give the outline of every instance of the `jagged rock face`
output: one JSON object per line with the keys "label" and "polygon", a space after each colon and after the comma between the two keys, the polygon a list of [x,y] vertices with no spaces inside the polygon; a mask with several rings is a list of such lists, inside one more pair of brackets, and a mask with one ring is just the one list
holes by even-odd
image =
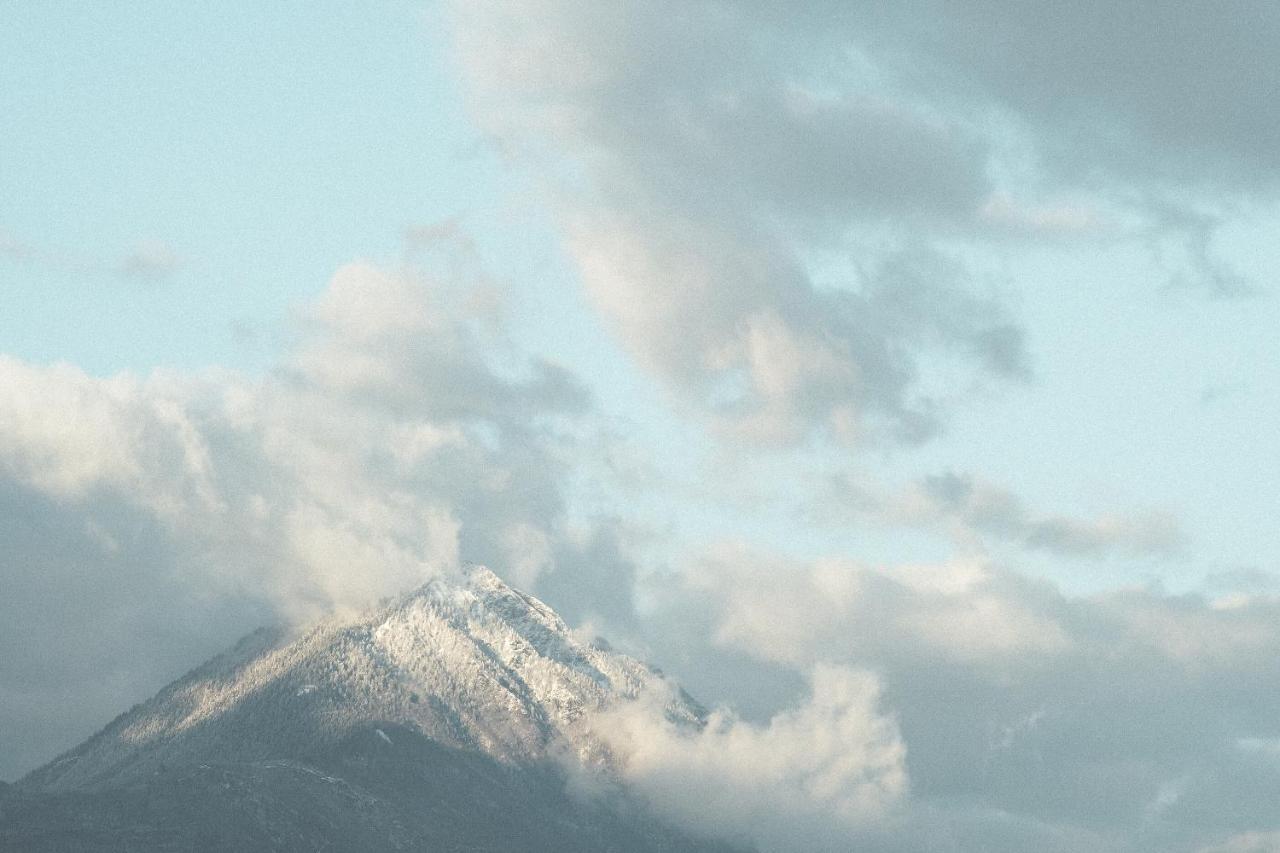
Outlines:
{"label": "jagged rock face", "polygon": [[[633,696],[661,675],[650,667],[601,645],[580,642],[550,607],[509,587],[487,569],[473,568],[458,582],[436,580],[366,615],[331,619],[299,634],[263,629],[162,690],[157,696],[122,715],[90,740],[29,775],[0,801],[0,837],[65,849],[166,849],[194,842],[215,850],[224,834],[226,849],[291,849],[346,838],[332,849],[537,849],[710,850],[646,819],[640,811],[572,802],[553,758],[607,765],[607,753],[590,732],[590,712]],[[667,714],[694,727],[702,710],[678,692]],[[40,835],[51,823],[62,827],[63,836]]]}

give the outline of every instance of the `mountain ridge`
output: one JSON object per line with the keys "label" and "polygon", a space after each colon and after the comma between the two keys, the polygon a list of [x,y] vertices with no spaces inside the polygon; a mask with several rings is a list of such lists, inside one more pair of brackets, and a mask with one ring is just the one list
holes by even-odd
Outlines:
{"label": "mountain ridge", "polygon": [[[30,849],[177,849],[197,836],[205,849],[315,849],[309,845],[343,839],[355,850],[722,850],[724,846],[687,836],[656,819],[617,786],[590,802],[570,795],[567,775],[573,767],[608,774],[614,757],[590,726],[593,714],[655,686],[668,690],[667,717],[682,726],[701,727],[705,711],[651,667],[599,643],[580,641],[551,607],[509,586],[485,567],[471,567],[456,579],[438,578],[363,613],[328,618],[299,631],[261,628],[121,715],[92,737],[19,780],[0,802],[0,840],[22,838]],[[66,826],[78,841],[40,835],[54,821]]]}

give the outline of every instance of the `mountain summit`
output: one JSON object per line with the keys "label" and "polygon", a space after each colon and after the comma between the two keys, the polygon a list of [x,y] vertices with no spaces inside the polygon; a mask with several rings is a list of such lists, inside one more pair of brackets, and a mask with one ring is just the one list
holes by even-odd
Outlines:
{"label": "mountain summit", "polygon": [[[547,605],[508,586],[487,568],[473,567],[455,579],[438,579],[364,614],[327,620],[301,632],[261,629],[122,715],[89,740],[33,772],[0,796],[0,848],[72,850],[282,849],[480,851],[705,851],[726,849],[685,836],[650,817],[618,790],[586,800],[569,795],[566,767],[588,765],[608,771],[609,749],[591,733],[591,714],[631,698],[663,678],[655,669],[599,644],[581,642]],[[675,690],[666,715],[681,725],[700,726],[703,712],[682,693]]]}

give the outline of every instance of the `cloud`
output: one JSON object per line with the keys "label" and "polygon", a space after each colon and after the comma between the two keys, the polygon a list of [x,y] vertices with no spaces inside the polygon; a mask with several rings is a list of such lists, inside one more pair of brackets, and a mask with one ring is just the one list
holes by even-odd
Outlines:
{"label": "cloud", "polygon": [[158,241],[147,241],[140,244],[119,263],[117,272],[124,277],[147,281],[162,280],[172,275],[181,265],[181,260],[169,244]]}
{"label": "cloud", "polygon": [[1248,832],[1233,837],[1220,844],[1214,844],[1203,848],[1197,853],[1271,853],[1280,848],[1280,832]]}
{"label": "cloud", "polygon": [[1012,235],[1033,238],[1073,238],[1093,236],[1109,229],[1110,225],[1103,213],[1087,202],[1059,201],[1055,203],[1023,203],[1012,197],[1008,191],[997,191],[986,200],[979,212],[979,217],[998,231],[1005,231]]}
{"label": "cloud", "polygon": [[1184,537],[1175,519],[1170,514],[1154,512],[1128,515],[1111,515],[1090,519],[1033,514],[1014,493],[964,474],[949,472],[924,478],[900,510],[907,517],[947,521],[966,529],[1016,543],[1027,549],[1048,551],[1060,556],[1101,556],[1118,553],[1134,556],[1174,556],[1184,548]]}
{"label": "cloud", "polygon": [[0,230],[0,253],[15,261],[24,262],[32,259],[38,254],[34,246],[4,230]]}
{"label": "cloud", "polygon": [[816,432],[841,442],[921,442],[939,431],[943,399],[920,389],[921,350],[957,353],[991,376],[1022,380],[1030,374],[1020,332],[989,300],[969,294],[956,284],[957,269],[933,252],[908,253],[889,258],[871,273],[861,292],[816,290],[803,271],[782,250],[770,254],[766,244],[698,230],[697,224],[668,222],[638,228],[604,217],[595,217],[588,233],[576,232],[572,245],[597,305],[610,318],[640,362],[669,384],[680,402],[703,416],[724,435],[770,444],[797,443]]}
{"label": "cloud", "polygon": [[[275,616],[368,601],[468,557],[498,566],[578,619],[618,625],[699,693],[734,703],[697,736],[624,711],[608,721],[608,736],[625,760],[624,780],[670,816],[708,833],[751,838],[771,850],[972,850],[1191,850],[1277,830],[1272,807],[1280,789],[1280,763],[1265,745],[1280,739],[1280,685],[1270,663],[1280,651],[1280,600],[1252,589],[1213,599],[1136,588],[1081,598],[981,560],[874,567],[843,558],[804,563],[740,548],[712,549],[673,575],[636,565],[621,521],[573,518],[567,493],[572,460],[582,460],[574,425],[590,417],[591,397],[571,375],[512,346],[488,297],[476,299],[470,284],[356,264],[340,270],[309,313],[301,341],[265,378],[220,371],[95,378],[67,365],[44,367],[0,357],[0,532],[11,553],[1,568],[0,645],[35,650],[0,661],[0,718],[11,733],[3,760],[13,773],[54,752],[244,630]],[[930,512],[1005,536],[1056,529],[994,488],[958,474],[921,484]],[[1122,549],[1130,540],[1068,529],[1060,539]]]}
{"label": "cloud", "polygon": [[1175,244],[1181,246],[1182,264],[1173,270],[1168,284],[1169,288],[1186,290],[1199,289],[1218,299],[1232,299],[1257,296],[1261,291],[1214,251],[1213,240],[1216,232],[1229,218],[1222,213],[1209,213],[1176,203],[1149,204],[1156,214],[1156,222],[1151,239],[1158,245],[1162,238],[1172,237]]}
{"label": "cloud", "polygon": [[210,566],[192,562],[193,549],[176,539],[152,511],[108,491],[89,503],[18,483],[7,474],[0,477],[0,537],[6,557],[0,563],[0,582],[6,591],[0,603],[0,646],[7,651],[0,661],[0,723],[6,734],[0,746],[0,777],[9,779],[50,759],[197,662],[222,650],[233,637],[246,633],[273,618],[262,596],[227,588],[208,574]]}
{"label": "cloud", "polygon": [[[1241,746],[1277,742],[1277,677],[1269,663],[1280,650],[1280,598],[1259,594],[1222,601],[1137,588],[1072,598],[1048,583],[975,561],[911,566],[869,566],[845,559],[800,563],[738,547],[715,549],[690,566],[672,600],[707,614],[710,643],[802,674],[821,664],[875,673],[880,686],[879,712],[897,721],[911,793],[901,805],[902,819],[863,829],[866,849],[1194,851],[1246,833],[1275,833],[1274,797],[1280,792],[1280,765],[1273,750]],[[700,639],[687,633],[665,642],[697,644]],[[752,688],[769,690],[761,670]],[[678,623],[662,622],[663,630],[679,631]]]}
{"label": "cloud", "polygon": [[1280,586],[1280,576],[1255,566],[1238,566],[1210,573],[1203,579],[1203,586],[1206,591],[1215,594],[1237,595],[1242,594],[1249,596],[1260,593],[1274,593]]}
{"label": "cloud", "polygon": [[1131,184],[1211,187],[1249,192],[1274,190],[1279,164],[1280,114],[1271,95],[1280,79],[1269,52],[1280,25],[1280,14],[1272,5],[1245,0],[1187,10],[1148,0],[1117,9],[1095,1],[1066,7],[1048,3],[991,2],[958,6],[922,0],[884,9],[868,3],[806,3],[800,16],[807,27],[824,24],[844,34],[860,33],[859,42],[880,44],[879,58],[932,91],[966,91],[970,100],[980,96],[1007,112],[1029,132],[1046,169],[1063,181],[1081,182],[1100,173]]}
{"label": "cloud", "polygon": [[[1224,222],[1249,213],[1250,204],[1274,205],[1280,185],[1276,141],[1280,139],[1280,115],[1271,96],[1279,80],[1270,52],[1280,17],[1270,5],[1246,0],[1187,10],[1152,2],[1130,3],[1122,11],[1093,1],[1065,8],[1051,3],[992,2],[959,5],[920,0],[885,9],[869,3],[810,2],[796,5],[794,28],[823,28],[854,50],[864,51],[881,74],[914,98],[930,104],[957,122],[968,116],[985,127],[1000,185],[983,212],[1016,227],[1052,225],[1052,231],[1089,222],[1091,217],[1034,214],[1009,208],[1006,195],[1093,197],[1092,208],[1119,207],[1146,224],[1120,228],[1138,241],[1172,241],[1185,257],[1171,273],[1172,285],[1198,288],[1217,298],[1249,296],[1258,288],[1208,250],[1212,235]],[[771,15],[765,4],[753,4],[758,15]]]}
{"label": "cloud", "polygon": [[137,281],[160,281],[168,278],[181,267],[181,259],[169,244],[158,240],[142,241],[120,259],[114,260],[88,252],[46,247],[24,240],[0,228],[0,255],[16,263],[37,265],[65,273],[80,275],[109,275]]}
{"label": "cloud", "polygon": [[[1226,299],[1254,295],[1259,288],[1213,250],[1218,229],[1275,205],[1280,121],[1271,95],[1277,83],[1270,47],[1280,17],[1263,3],[1242,2],[1185,12],[1146,1],[1117,10],[1100,5],[996,2],[955,6],[920,0],[894,6],[809,0],[778,10],[762,2],[621,2],[604,7],[576,0],[451,2],[456,54],[471,84],[477,112],[501,149],[541,176],[559,205],[565,241],[593,303],[640,365],[660,379],[682,411],[697,413],[726,435],[771,444],[800,444],[816,436],[850,444],[921,441],[935,434],[970,380],[1026,379],[1029,363],[1019,322],[959,264],[916,263],[894,285],[914,303],[931,307],[905,332],[870,306],[884,273],[904,255],[938,256],[942,246],[1012,249],[1084,240],[1142,248],[1172,286]],[[963,330],[944,323],[958,303],[965,303]],[[941,380],[932,373],[941,359],[954,371]]]}
{"label": "cloud", "polygon": [[942,528],[960,545],[970,549],[974,544],[1006,543],[1025,550],[1045,552],[1060,558],[1177,558],[1184,555],[1189,544],[1178,518],[1171,513],[1153,510],[1108,513],[1090,518],[1037,512],[1013,491],[968,473],[949,471],[924,477],[904,488],[892,489],[848,473],[830,474],[819,484],[812,516],[823,524],[847,524],[850,520],[894,527]]}
{"label": "cloud", "polygon": [[[31,766],[262,620],[361,603],[471,558],[550,599],[572,622],[615,627],[702,696],[728,703],[699,734],[676,729],[646,704],[620,708],[598,722],[624,762],[624,780],[665,813],[706,833],[749,838],[772,850],[962,851],[1245,851],[1277,848],[1280,610],[1272,577],[1253,569],[1208,578],[1204,595],[1137,587],[1080,596],[983,558],[883,567],[844,557],[803,561],[742,547],[706,548],[675,569],[640,563],[625,518],[580,518],[570,495],[594,401],[570,370],[516,348],[505,332],[500,293],[481,274],[465,231],[452,219],[405,233],[407,260],[443,252],[449,275],[347,265],[306,313],[297,346],[264,378],[223,371],[93,377],[70,365],[38,366],[0,356],[0,648],[24,650],[0,659],[0,775]],[[1186,8],[1163,4],[862,2],[450,0],[450,26],[478,115],[500,150],[538,177],[592,305],[681,416],[694,416],[730,445],[851,448],[924,442],[945,428],[948,413],[977,390],[1033,378],[1029,343],[1007,295],[977,276],[970,259],[1073,244],[1140,246],[1163,264],[1172,284],[1233,298],[1256,289],[1215,250],[1217,232],[1276,203],[1280,132],[1273,53],[1280,10],[1246,1]],[[835,483],[846,517],[948,529],[959,542],[1003,543],[1057,557],[1174,559],[1186,545],[1176,518],[1154,511],[1081,518],[1044,511],[983,476],[946,472],[890,494]],[[0,255],[77,274],[163,277],[179,268],[177,252],[160,242],[104,259],[48,250],[0,232]]]}
{"label": "cloud", "polygon": [[729,4],[623,3],[604,8],[569,0],[527,0],[452,4],[457,51],[469,74],[482,118],[507,150],[551,176],[549,192],[559,201],[566,245],[594,304],[638,362],[665,385],[678,407],[703,417],[723,434],[767,444],[796,444],[817,436],[845,443],[919,442],[938,431],[948,401],[929,390],[931,354],[943,353],[979,379],[1022,380],[1030,374],[1020,329],[994,297],[973,286],[963,266],[929,241],[897,239],[889,251],[858,251],[848,243],[852,231],[888,228],[898,237],[974,218],[989,193],[987,143],[969,124],[823,69],[849,69],[848,50],[838,39],[793,39],[790,25]]}
{"label": "cloud", "polygon": [[[8,532],[0,582],[7,592],[0,606],[5,648],[40,650],[0,662],[0,725],[25,737],[7,741],[0,763],[6,776],[47,755],[265,620],[363,604],[417,583],[466,559],[488,563],[535,590],[543,573],[556,574],[558,597],[572,605],[582,594],[563,579],[581,575],[589,557],[598,576],[628,566],[586,517],[569,520],[566,501],[575,424],[591,409],[590,396],[568,370],[517,351],[467,284],[354,264],[340,270],[311,310],[301,341],[280,366],[263,378],[222,371],[93,377],[70,365],[36,366],[0,355],[0,495]],[[84,693],[62,705],[69,683]]]}
{"label": "cloud", "polygon": [[404,415],[422,415],[434,421],[451,423],[486,420],[512,431],[542,413],[580,413],[589,406],[588,393],[566,369],[535,357],[522,367],[525,375],[510,375],[509,366],[490,363],[501,349],[484,296],[478,303],[472,301],[473,291],[451,294],[425,288],[420,283],[367,266],[351,265],[339,270],[311,313],[317,334],[296,356],[295,367],[304,385],[320,387],[374,408]]}
{"label": "cloud", "polygon": [[714,711],[701,731],[683,728],[667,719],[668,694],[647,695],[635,702],[623,703],[591,719],[591,730],[601,737],[618,764],[621,780],[659,813],[700,834],[746,842],[764,851],[847,850],[850,838],[867,825],[885,821],[907,793],[904,753],[894,721],[879,712],[879,688],[873,675],[824,664],[809,672],[811,693],[803,705],[778,713],[765,725],[752,725],[723,710]]}
{"label": "cloud", "polygon": [[939,570],[927,565],[874,569],[846,560],[827,560],[801,569],[771,563],[748,551],[734,548],[713,551],[689,581],[704,592],[725,596],[714,631],[716,641],[777,662],[800,666],[814,662],[815,650],[826,648],[889,652],[886,643],[900,644],[894,653],[911,648],[921,656],[951,662],[1009,660],[1033,653],[1051,654],[1067,645],[1062,626],[1039,605],[1029,581],[1025,596],[1014,595],[1000,586],[1008,579],[994,576],[979,563],[956,563]]}

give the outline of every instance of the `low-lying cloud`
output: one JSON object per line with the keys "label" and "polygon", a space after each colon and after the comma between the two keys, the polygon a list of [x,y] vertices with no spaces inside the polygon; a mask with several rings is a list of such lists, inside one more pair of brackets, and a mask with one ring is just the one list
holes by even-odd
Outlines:
{"label": "low-lying cloud", "polygon": [[[492,564],[521,585],[535,589],[543,572],[555,572],[567,602],[579,602],[604,581],[589,574],[615,567],[625,577],[628,566],[581,518],[570,524],[564,499],[573,422],[590,408],[590,395],[567,370],[515,351],[472,286],[354,264],[340,270],[309,314],[308,331],[282,365],[262,379],[221,370],[93,377],[70,365],[37,366],[0,355],[0,499],[5,507],[7,557],[0,566],[0,646],[36,650],[0,662],[0,718],[9,737],[0,767],[8,776],[55,751],[245,631],[273,618],[303,618],[336,607],[356,607],[417,584],[465,559]],[[59,708],[53,728],[41,698],[74,685],[85,694]]]}
{"label": "low-lying cloud", "polygon": [[[730,651],[796,674],[829,665],[876,674],[881,691],[875,714],[892,716],[900,734],[909,789],[904,820],[859,828],[866,849],[1191,851],[1217,844],[1241,844],[1276,830],[1273,801],[1280,789],[1280,766],[1275,751],[1256,747],[1280,737],[1280,685],[1270,663],[1280,651],[1280,601],[1268,594],[1210,599],[1140,587],[1081,597],[1067,596],[1052,585],[981,561],[873,567],[842,559],[803,563],[740,548],[721,548],[690,564],[683,587],[667,594],[671,607],[693,607],[707,614],[705,626],[675,637],[655,637],[655,645],[709,645],[694,658],[711,661]],[[754,690],[768,692],[769,669],[755,671]],[[663,631],[678,632],[685,620],[661,621]]]}
{"label": "low-lying cloud", "polygon": [[695,731],[670,721],[663,711],[671,698],[660,690],[603,712],[591,721],[592,730],[603,739],[617,764],[620,780],[659,813],[700,834],[749,843],[767,851],[805,850],[836,851],[847,849],[851,837],[891,819],[908,794],[903,748],[894,720],[880,712],[880,690],[874,675],[838,666],[818,665],[808,673],[811,694],[797,707],[782,710],[761,726],[744,721],[723,709],[711,713],[705,727]]}

